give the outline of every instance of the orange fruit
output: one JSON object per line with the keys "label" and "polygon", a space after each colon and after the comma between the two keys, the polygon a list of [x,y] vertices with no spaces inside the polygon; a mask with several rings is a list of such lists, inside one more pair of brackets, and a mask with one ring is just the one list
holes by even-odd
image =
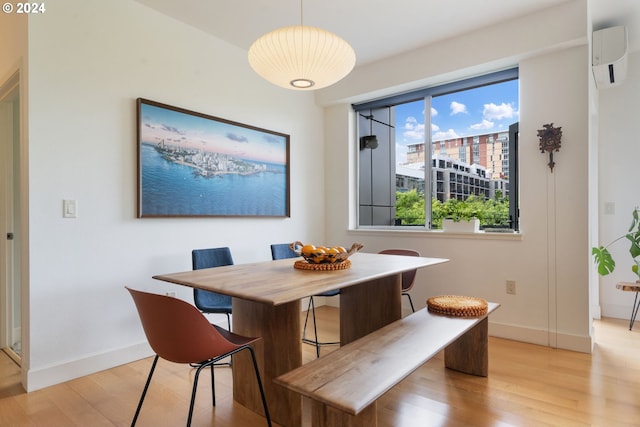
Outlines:
{"label": "orange fruit", "polygon": [[315,250],[316,252],[316,247],[312,244],[304,244],[301,249],[301,253],[306,256],[310,256]]}
{"label": "orange fruit", "polygon": [[333,247],[331,248],[330,248],[326,251],[326,255],[325,257],[328,261],[332,263],[336,261],[337,256],[339,252],[338,252],[337,248]]}
{"label": "orange fruit", "polygon": [[320,263],[325,260],[325,251],[322,249],[315,248],[317,249],[310,254],[310,259],[315,263]]}

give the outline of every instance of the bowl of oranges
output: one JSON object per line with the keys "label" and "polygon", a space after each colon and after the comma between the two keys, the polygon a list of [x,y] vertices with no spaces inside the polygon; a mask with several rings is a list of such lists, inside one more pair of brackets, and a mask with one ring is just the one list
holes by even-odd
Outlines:
{"label": "bowl of oranges", "polygon": [[363,245],[359,243],[355,243],[348,249],[341,246],[324,246],[320,245],[306,244],[297,241],[290,244],[290,247],[295,253],[304,258],[304,262],[308,265],[318,267],[313,269],[323,269],[320,267],[325,267],[330,270],[332,265],[337,267],[340,264],[345,264],[340,266],[348,269],[346,262],[351,255],[361,249]]}

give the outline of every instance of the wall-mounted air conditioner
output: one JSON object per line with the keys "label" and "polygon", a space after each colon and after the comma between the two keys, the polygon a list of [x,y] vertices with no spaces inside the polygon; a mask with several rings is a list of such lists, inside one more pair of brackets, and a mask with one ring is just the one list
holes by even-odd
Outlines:
{"label": "wall-mounted air conditioner", "polygon": [[592,69],[596,84],[598,88],[603,88],[613,86],[619,84],[626,78],[627,72],[627,31],[625,26],[617,26],[599,30],[593,32],[592,44],[593,48],[592,57]]}

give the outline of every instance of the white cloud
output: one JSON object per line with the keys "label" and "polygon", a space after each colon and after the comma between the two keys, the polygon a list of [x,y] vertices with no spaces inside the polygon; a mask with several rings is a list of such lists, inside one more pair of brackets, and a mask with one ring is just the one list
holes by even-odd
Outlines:
{"label": "white cloud", "polygon": [[404,129],[410,129],[412,128],[418,123],[416,118],[412,116],[408,116],[405,121]]}
{"label": "white cloud", "polygon": [[493,128],[494,124],[495,123],[485,119],[480,123],[474,124],[470,126],[471,129],[478,130],[485,130]]}
{"label": "white cloud", "polygon": [[518,113],[514,111],[512,104],[501,103],[499,106],[493,103],[484,104],[483,115],[484,118],[489,120],[493,119],[498,120],[513,118]]}
{"label": "white cloud", "polygon": [[425,128],[423,123],[419,123],[413,116],[408,116],[405,122],[403,136],[404,137],[411,140],[424,140],[424,136]]}
{"label": "white cloud", "polygon": [[436,132],[433,136],[433,140],[435,141],[458,138],[460,136],[452,129],[448,129],[450,130]]}
{"label": "white cloud", "polygon": [[434,117],[438,115],[438,113],[437,109],[436,109],[432,107],[431,106],[430,112],[431,110],[431,117]]}
{"label": "white cloud", "polygon": [[439,131],[440,129],[441,128],[437,125],[433,123],[432,122],[431,127],[432,133],[435,132]]}
{"label": "white cloud", "polygon": [[460,103],[453,101],[452,101],[450,105],[451,115],[455,115],[461,113],[467,113],[467,109],[465,104]]}

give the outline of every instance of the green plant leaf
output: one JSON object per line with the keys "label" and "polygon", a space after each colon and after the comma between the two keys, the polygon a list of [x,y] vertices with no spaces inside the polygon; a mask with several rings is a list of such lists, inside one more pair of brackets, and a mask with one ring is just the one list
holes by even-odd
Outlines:
{"label": "green plant leaf", "polygon": [[598,247],[593,247],[592,252],[599,275],[605,276],[612,272],[615,268],[615,262],[612,257],[609,251],[605,247],[602,246]]}
{"label": "green plant leaf", "polygon": [[612,272],[615,268],[615,263],[611,255],[606,248],[612,245],[619,240],[626,239],[630,242],[629,251],[633,262],[632,269],[633,273],[640,279],[640,250],[640,208],[636,207],[632,212],[632,221],[627,233],[615,239],[605,246],[593,247],[592,251],[599,274],[604,276]]}
{"label": "green plant leaf", "polygon": [[632,258],[634,259],[639,256],[640,256],[640,242],[638,239],[639,236],[636,233],[636,236],[630,236],[628,235],[627,237],[630,241],[631,245],[630,243],[629,254],[630,252]]}
{"label": "green plant leaf", "polygon": [[632,223],[628,231],[631,232],[637,226],[639,222],[639,217],[638,210],[637,208],[633,210],[632,215]]}
{"label": "green plant leaf", "polygon": [[632,265],[631,269],[636,275],[640,280],[640,263],[636,260],[634,260],[634,265]]}
{"label": "green plant leaf", "polygon": [[630,242],[629,254],[630,252],[632,259],[634,259],[640,255],[640,223],[637,208],[632,213],[633,220],[628,232],[625,236]]}

